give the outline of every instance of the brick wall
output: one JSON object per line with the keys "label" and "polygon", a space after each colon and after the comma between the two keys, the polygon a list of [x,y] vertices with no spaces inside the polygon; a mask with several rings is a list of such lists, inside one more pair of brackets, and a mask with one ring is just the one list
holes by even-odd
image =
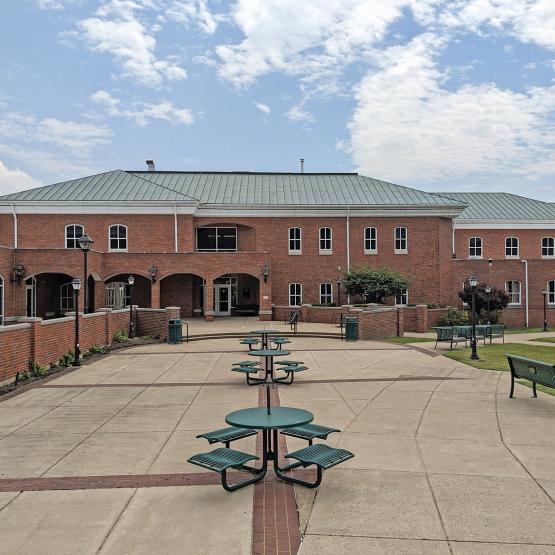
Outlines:
{"label": "brick wall", "polygon": [[404,312],[403,308],[391,307],[393,308],[384,308],[358,312],[359,313],[352,312],[359,318],[359,339],[366,340],[377,339],[402,335],[404,331],[403,316]]}
{"label": "brick wall", "polygon": [[8,379],[15,377],[16,372],[27,368],[27,363],[30,357],[31,331],[31,324],[24,323],[10,326],[0,327],[0,383]]}
{"label": "brick wall", "polygon": [[415,306],[408,306],[404,308],[404,330],[412,332],[423,333],[427,331],[428,327],[428,310],[426,305],[419,305]]}
{"label": "brick wall", "polygon": [[140,308],[136,310],[136,332],[138,336],[148,335],[165,340],[167,339],[168,321],[171,319],[180,318],[180,307],[169,307],[165,309],[142,309]]}

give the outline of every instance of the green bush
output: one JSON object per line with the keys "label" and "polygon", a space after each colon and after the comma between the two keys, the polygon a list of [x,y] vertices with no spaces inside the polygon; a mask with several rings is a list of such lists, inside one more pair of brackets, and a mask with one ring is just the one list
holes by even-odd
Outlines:
{"label": "green bush", "polygon": [[95,354],[100,353],[105,353],[106,351],[105,347],[97,345],[94,345],[89,348],[89,350],[84,353],[83,354],[83,358],[87,358]]}
{"label": "green bush", "polygon": [[74,363],[75,361],[75,355],[73,351],[69,351],[69,352],[65,354],[59,359],[58,364],[58,365],[63,367],[67,367]]}
{"label": "green bush", "polygon": [[122,330],[120,330],[115,334],[113,338],[113,342],[120,343],[127,341],[129,337],[126,331]]}
{"label": "green bush", "polygon": [[438,320],[438,326],[446,326],[467,325],[469,322],[468,317],[468,313],[463,310],[451,308]]}
{"label": "green bush", "polygon": [[389,268],[384,267],[380,268],[362,267],[360,268],[354,268],[344,275],[342,282],[345,291],[352,296],[356,297],[363,298],[366,303],[383,303],[386,298],[395,296],[409,287],[409,280],[403,275]]}
{"label": "green bush", "polygon": [[[36,361],[29,359],[28,364],[28,370],[27,374],[31,375],[35,377],[39,377],[43,376],[47,374],[49,370],[49,366],[42,366],[36,363]],[[20,377],[21,380],[21,374]]]}

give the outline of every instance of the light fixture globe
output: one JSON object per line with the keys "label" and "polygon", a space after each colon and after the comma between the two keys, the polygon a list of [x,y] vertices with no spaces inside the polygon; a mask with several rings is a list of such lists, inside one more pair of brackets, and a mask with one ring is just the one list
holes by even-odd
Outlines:
{"label": "light fixture globe", "polygon": [[72,282],[71,283],[74,291],[79,291],[81,288],[81,282],[79,278],[74,278]]}
{"label": "light fixture globe", "polygon": [[135,279],[133,275],[130,275],[128,278],[128,284],[131,286],[133,286],[135,282]]}
{"label": "light fixture globe", "polygon": [[490,294],[492,290],[492,287],[489,285],[488,284],[485,288],[485,292],[488,294]]}
{"label": "light fixture globe", "polygon": [[474,273],[468,280],[469,284],[471,288],[476,288],[478,284],[478,279]]}
{"label": "light fixture globe", "polygon": [[91,248],[94,243],[94,242],[91,237],[86,234],[84,234],[78,239],[78,243],[80,248],[83,252],[88,252]]}

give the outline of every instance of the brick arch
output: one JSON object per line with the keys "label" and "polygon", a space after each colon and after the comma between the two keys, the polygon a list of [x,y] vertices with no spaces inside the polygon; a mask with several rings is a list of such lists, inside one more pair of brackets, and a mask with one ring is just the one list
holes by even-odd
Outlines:
{"label": "brick arch", "polygon": [[190,318],[195,315],[200,316],[203,303],[203,290],[202,281],[206,279],[206,283],[211,283],[202,272],[186,271],[173,271],[159,278],[158,282],[159,288],[159,304],[162,309],[171,306],[180,306],[180,317]]}
{"label": "brick arch", "polygon": [[[136,271],[132,270],[128,271],[124,270],[122,271],[115,271],[110,273],[110,275],[102,277],[100,280],[106,282],[117,276],[123,275],[127,276],[132,275],[136,277],[139,276],[144,278],[150,281],[150,277],[148,272],[142,271]],[[88,273],[92,275],[92,272]]]}

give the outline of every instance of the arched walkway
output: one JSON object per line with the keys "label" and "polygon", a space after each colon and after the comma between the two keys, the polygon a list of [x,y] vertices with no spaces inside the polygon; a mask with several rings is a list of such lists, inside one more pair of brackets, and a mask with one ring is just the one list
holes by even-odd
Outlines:
{"label": "arched walkway", "polygon": [[186,318],[190,318],[194,316],[201,316],[204,308],[204,279],[199,275],[188,273],[178,273],[165,276],[160,279],[160,307],[177,306],[181,308],[181,317]]}
{"label": "arched walkway", "polygon": [[129,306],[131,289],[127,282],[130,275],[134,275],[135,281],[132,292],[131,302],[140,307],[151,307],[151,281],[144,276],[130,273],[125,273],[112,276],[105,281],[106,285],[106,298],[105,306],[109,308],[122,308]]}
{"label": "arched walkway", "polygon": [[[74,310],[73,288],[71,284],[73,277],[67,274],[61,273],[41,273],[28,277],[25,281],[25,288],[26,316],[40,317],[45,319],[63,317],[66,313]],[[82,298],[80,301],[80,308],[82,311]]]}

